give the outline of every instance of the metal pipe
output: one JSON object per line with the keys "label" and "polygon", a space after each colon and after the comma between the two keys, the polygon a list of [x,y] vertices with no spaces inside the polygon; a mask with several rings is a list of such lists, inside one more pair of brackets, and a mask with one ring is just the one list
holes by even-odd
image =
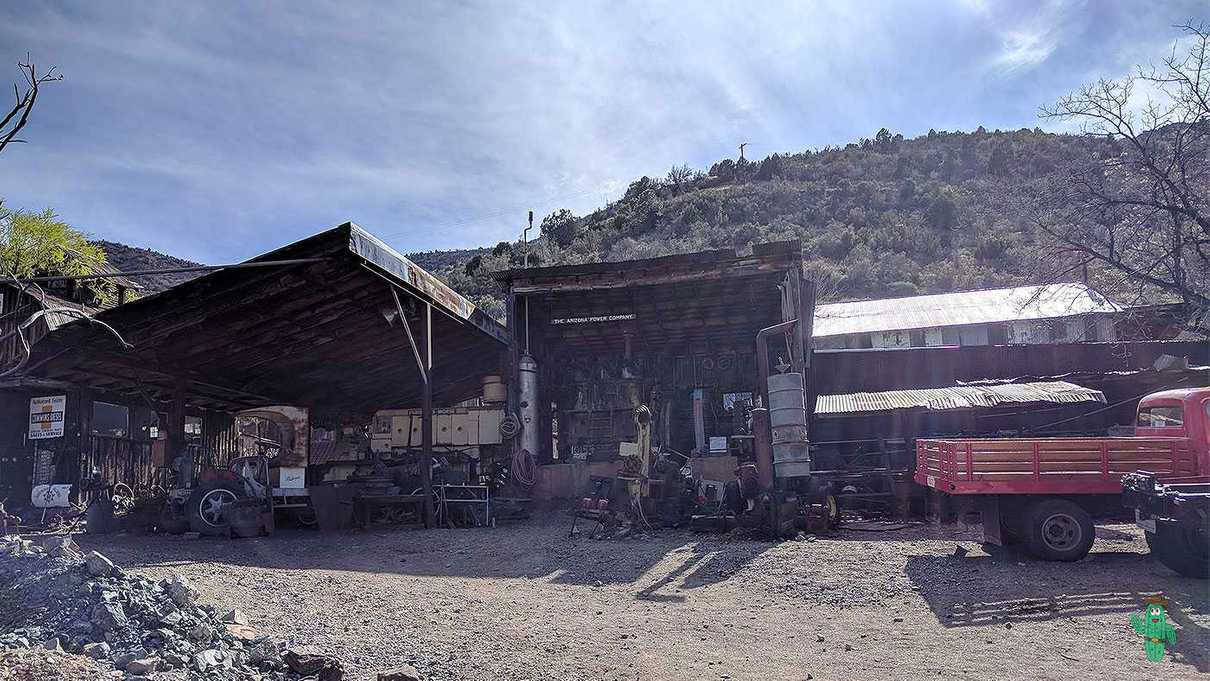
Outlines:
{"label": "metal pipe", "polygon": [[194,272],[204,272],[228,269],[244,269],[264,267],[276,267],[315,263],[329,260],[327,257],[308,258],[253,262],[219,265],[204,265],[185,267],[98,273],[79,275],[66,275],[34,277],[8,280],[13,283],[21,284],[26,283],[99,279]]}
{"label": "metal pipe", "polygon": [[[528,233],[533,227],[533,210],[528,211],[528,225],[523,231],[523,268],[528,268],[529,249],[528,246]],[[525,351],[528,355],[530,351],[530,336],[529,329],[530,323],[529,300],[529,296],[525,296],[524,300],[525,304],[525,326],[524,330],[525,346]]]}
{"label": "metal pipe", "polygon": [[774,475],[771,432],[768,407],[752,408],[752,425],[754,458],[758,473],[758,479],[763,490],[771,490],[774,485]]}
{"label": "metal pipe", "polygon": [[391,286],[390,289],[396,308],[406,335],[422,380],[426,385],[428,382],[427,368],[421,358],[418,347],[403,310],[402,305],[394,286]]}
{"label": "metal pipe", "polygon": [[767,340],[770,336],[789,333],[798,320],[789,320],[760,330],[756,336],[756,345],[759,380],[759,387],[762,397],[762,406],[769,408],[768,383],[769,374],[768,361],[768,351]]}

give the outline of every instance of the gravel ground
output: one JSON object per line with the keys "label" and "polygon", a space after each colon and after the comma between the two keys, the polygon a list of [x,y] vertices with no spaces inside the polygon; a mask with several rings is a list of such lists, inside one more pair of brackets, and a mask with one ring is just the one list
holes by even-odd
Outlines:
{"label": "gravel ground", "polygon": [[[1092,555],[1077,564],[1037,562],[1011,551],[984,552],[978,527],[872,525],[844,530],[838,537],[778,544],[672,531],[613,541],[567,538],[568,517],[550,514],[524,525],[488,530],[416,530],[338,535],[291,530],[263,540],[196,540],[159,536],[78,537],[81,547],[97,549],[132,571],[159,579],[174,571],[191,578],[209,602],[242,609],[262,632],[337,655],[357,680],[406,661],[421,670],[427,679],[847,679],[968,678],[972,679],[1193,678],[1210,671],[1210,584],[1180,577],[1147,557],[1141,533],[1128,524],[1100,527]],[[1148,663],[1128,619],[1153,592],[1167,595],[1180,643],[1164,663]]]}

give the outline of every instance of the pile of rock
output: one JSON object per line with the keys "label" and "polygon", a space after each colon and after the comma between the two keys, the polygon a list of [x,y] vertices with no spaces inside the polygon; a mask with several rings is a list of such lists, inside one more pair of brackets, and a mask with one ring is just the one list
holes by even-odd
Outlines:
{"label": "pile of rock", "polygon": [[189,581],[178,576],[160,582],[128,574],[98,552],[83,555],[69,537],[53,536],[37,542],[14,536],[0,537],[0,650],[41,646],[50,650],[89,656],[129,679],[291,680],[318,675],[324,681],[338,681],[344,674],[339,661],[332,657],[296,654],[271,639],[256,634],[238,609],[225,612],[198,602],[198,592]]}

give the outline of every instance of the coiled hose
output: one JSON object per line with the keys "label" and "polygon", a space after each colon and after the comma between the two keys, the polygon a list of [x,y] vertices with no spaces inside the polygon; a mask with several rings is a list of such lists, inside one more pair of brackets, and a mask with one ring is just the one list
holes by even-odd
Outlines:
{"label": "coiled hose", "polygon": [[[523,448],[517,448],[511,460],[510,475],[511,479],[519,485],[525,487],[533,487],[536,482],[536,461],[532,453]],[[522,426],[521,422],[515,415],[510,413],[503,418],[499,427],[500,433],[505,440],[511,440],[520,433]]]}

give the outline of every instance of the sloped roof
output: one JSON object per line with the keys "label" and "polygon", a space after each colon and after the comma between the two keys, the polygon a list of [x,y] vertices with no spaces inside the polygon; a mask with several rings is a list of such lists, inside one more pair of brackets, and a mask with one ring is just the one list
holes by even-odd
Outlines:
{"label": "sloped roof", "polygon": [[1025,320],[1059,318],[1098,312],[1121,312],[1122,308],[1086,285],[1079,283],[1054,284],[886,299],[824,304],[816,306],[813,336],[818,337],[885,331],[929,328]]}
{"label": "sloped roof", "polygon": [[434,400],[439,404],[462,400],[478,392],[482,375],[499,372],[501,352],[508,344],[508,331],[456,292],[355,224],[345,223],[248,261],[281,261],[282,266],[220,269],[161,292],[95,314],[133,346],[122,350],[109,332],[83,322],[67,323],[34,346],[26,376],[101,388],[167,402],[183,389],[188,406],[232,411],[281,404],[309,407],[313,417],[332,420],[420,402],[422,382],[403,329],[383,315],[394,308],[392,289],[404,293],[405,303],[415,298],[422,319],[431,304]]}
{"label": "sloped roof", "polygon": [[1101,391],[1086,388],[1067,382],[1058,381],[999,385],[961,386],[953,387],[826,395],[818,395],[816,405],[816,415],[835,415],[864,412],[875,412],[917,408],[940,410],[972,408],[989,408],[1009,403],[1024,403],[1047,402],[1052,403],[1107,402]]}

